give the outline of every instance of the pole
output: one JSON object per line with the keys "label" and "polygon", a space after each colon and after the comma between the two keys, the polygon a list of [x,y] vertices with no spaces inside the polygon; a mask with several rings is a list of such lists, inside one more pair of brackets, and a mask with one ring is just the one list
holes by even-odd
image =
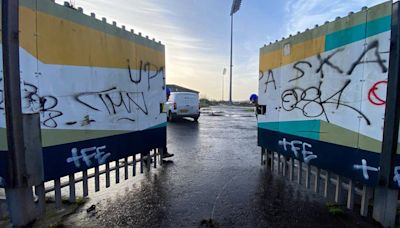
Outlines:
{"label": "pole", "polygon": [[379,222],[385,227],[394,227],[395,223],[398,194],[398,189],[390,189],[390,183],[392,183],[394,171],[394,164],[397,150],[400,115],[400,111],[398,108],[400,104],[400,95],[399,91],[400,87],[400,77],[399,73],[400,59],[400,26],[399,21],[400,17],[399,2],[393,3],[390,47],[389,66],[387,92],[385,114],[382,148],[382,152],[380,156],[380,165],[378,186],[375,188],[374,199],[373,218]]}
{"label": "pole", "polygon": [[232,61],[233,45],[233,13],[231,16],[231,37],[230,54],[230,84],[229,99],[229,103],[232,104],[232,66],[233,68]]}
{"label": "pole", "polygon": [[[8,172],[5,192],[11,223],[15,226],[26,226],[44,213],[45,195],[43,180],[43,165],[40,136],[40,125],[39,114],[23,115],[21,105],[21,99],[19,51],[19,0],[2,0],[2,31],[3,63],[4,91],[6,124],[8,151]],[[34,203],[32,187],[35,184],[38,203]],[[29,157],[26,159],[27,153]],[[30,163],[26,163],[27,159]]]}
{"label": "pole", "polygon": [[224,101],[224,73],[222,76],[222,101]]}
{"label": "pole", "polygon": [[8,186],[19,187],[26,185],[25,173],[24,169],[25,165],[24,140],[23,135],[23,124],[21,102],[19,52],[19,0],[2,0],[2,26],[3,30],[2,34],[3,56],[4,93],[5,97],[5,108],[7,132],[8,154],[9,175]]}

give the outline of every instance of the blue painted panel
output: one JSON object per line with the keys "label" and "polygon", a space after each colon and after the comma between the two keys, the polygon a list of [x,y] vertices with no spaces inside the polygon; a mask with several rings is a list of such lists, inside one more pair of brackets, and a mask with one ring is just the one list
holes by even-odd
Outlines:
{"label": "blue painted panel", "polygon": [[[303,145],[302,143],[306,143],[305,149],[313,154],[307,154],[307,157],[314,155],[318,158],[310,159],[309,164],[316,166],[322,169],[326,169],[342,176],[350,178],[370,186],[376,186],[378,179],[378,171],[367,171],[368,179],[364,178],[363,171],[361,167],[362,162],[361,159],[364,159],[369,167],[378,169],[380,157],[378,153],[368,151],[344,146],[329,143],[284,133],[261,128],[258,128],[258,144],[259,146],[299,160],[304,161],[304,157],[302,153]],[[289,144],[294,141],[294,146],[298,147],[297,152],[299,156],[296,157],[291,144]],[[392,182],[390,187],[399,188],[398,183]],[[400,158],[398,155],[396,159],[396,164],[400,164]],[[286,151],[283,144],[286,139]]]}
{"label": "blue painted panel", "polygon": [[[99,165],[103,163],[112,161],[136,154],[149,151],[152,149],[166,147],[166,127],[160,127],[124,134],[71,143],[47,147],[43,148],[43,152],[45,181],[51,180],[91,168]],[[0,177],[4,178],[5,184],[9,179],[7,169],[7,151],[0,151]],[[73,151],[76,151],[76,156],[73,156]]]}

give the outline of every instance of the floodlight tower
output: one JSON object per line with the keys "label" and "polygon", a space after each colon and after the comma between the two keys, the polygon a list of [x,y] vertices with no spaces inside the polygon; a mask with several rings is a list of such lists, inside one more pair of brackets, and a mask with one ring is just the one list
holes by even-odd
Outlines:
{"label": "floodlight tower", "polygon": [[230,14],[231,18],[231,34],[230,59],[230,84],[229,99],[229,103],[232,104],[232,66],[233,68],[232,62],[233,44],[233,15],[238,11],[239,11],[241,4],[241,0],[233,0]]}

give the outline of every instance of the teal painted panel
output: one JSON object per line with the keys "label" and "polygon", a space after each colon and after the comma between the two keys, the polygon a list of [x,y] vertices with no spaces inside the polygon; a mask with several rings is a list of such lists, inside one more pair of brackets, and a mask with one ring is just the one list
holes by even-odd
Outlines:
{"label": "teal painted panel", "polygon": [[281,132],[287,134],[318,140],[320,139],[320,120],[308,120],[306,121],[296,121],[274,122],[266,122],[258,123],[258,128]]}
{"label": "teal painted panel", "polygon": [[354,26],[350,28],[342,30],[326,35],[325,42],[325,51],[329,51],[354,42],[359,41],[368,37],[376,35],[383,32],[390,31],[391,27],[391,16],[386,16],[381,18],[362,24]]}
{"label": "teal painted panel", "polygon": [[258,123],[258,128],[261,128],[275,131],[279,131],[279,122],[261,122],[263,123]]}
{"label": "teal painted panel", "polygon": [[373,36],[383,32],[390,31],[391,29],[391,16],[387,16],[368,22],[367,25],[367,37]]}

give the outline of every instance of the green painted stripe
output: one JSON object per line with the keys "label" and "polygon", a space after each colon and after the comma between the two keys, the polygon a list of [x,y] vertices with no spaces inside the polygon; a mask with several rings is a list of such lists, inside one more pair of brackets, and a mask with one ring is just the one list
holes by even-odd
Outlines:
{"label": "green painted stripe", "polygon": [[258,123],[258,127],[261,128],[280,132],[297,136],[302,137],[318,140],[320,139],[320,120],[309,120],[307,121],[296,121],[274,122],[266,122]]}
{"label": "green painted stripe", "polygon": [[[93,139],[118,135],[123,134],[129,133],[132,131],[116,130],[86,130],[74,129],[76,130],[70,129],[42,129],[41,132],[42,140],[42,144],[44,147],[57,145]],[[0,150],[7,150],[7,146],[6,129],[4,128],[0,128]],[[146,130],[160,128],[168,126],[166,122],[159,124],[146,129]]]}
{"label": "green painted stripe", "polygon": [[325,51],[329,51],[354,42],[359,41],[364,39],[378,34],[383,32],[390,31],[391,27],[391,16],[386,16],[381,18],[351,27],[351,28],[346,29],[329,34],[326,35],[325,42]]}
{"label": "green painted stripe", "polygon": [[42,143],[43,147],[51,146],[88,140],[93,139],[118,135],[128,133],[132,131],[114,130],[91,130],[69,129],[42,129],[41,132],[42,139]]}
{"label": "green painted stripe", "polygon": [[7,148],[7,142],[6,129],[4,128],[0,128],[0,150],[7,150],[8,146]]}
{"label": "green painted stripe", "polygon": [[147,129],[153,129],[167,127],[167,122],[165,122],[151,127],[149,128]]}

